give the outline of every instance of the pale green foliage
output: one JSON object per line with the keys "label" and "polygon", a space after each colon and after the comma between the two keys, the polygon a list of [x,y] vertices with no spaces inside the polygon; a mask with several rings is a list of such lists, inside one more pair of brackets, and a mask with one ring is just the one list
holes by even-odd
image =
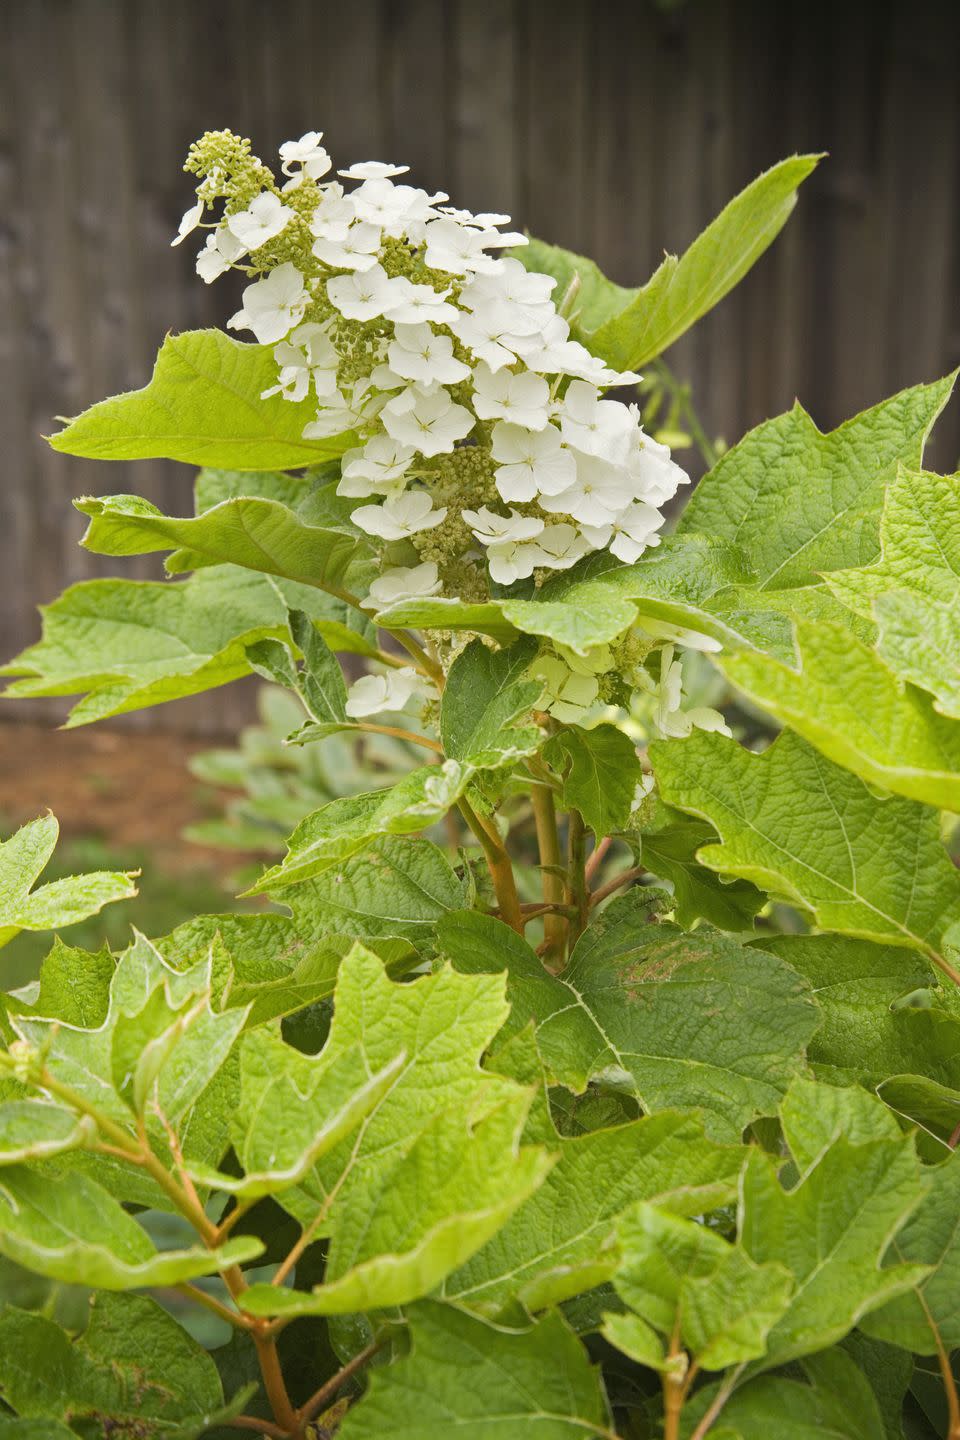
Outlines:
{"label": "pale green foliage", "polygon": [[578,810],[597,836],[606,836],[627,826],[634,805],[636,788],[643,774],[635,746],[622,731],[611,725],[601,725],[590,731],[571,728],[561,732],[545,747],[544,756],[562,777],[561,797],[563,808]]}
{"label": "pale green foliage", "polygon": [[25,825],[7,840],[0,842],[0,948],[23,930],[46,931],[69,925],[99,912],[104,905],[137,895],[132,875],[113,872],[96,872],[55,881],[33,888],[54,853],[59,833],[58,823],[54,816],[47,815]]}
{"label": "pale green foliage", "polygon": [[812,172],[820,157],[806,154],[785,160],[757,178],[726,206],[680,258],[668,254],[649,281],[634,291],[614,284],[605,278],[593,262],[537,240],[517,254],[531,269],[557,276],[562,291],[576,275],[580,283],[574,306],[578,332],[592,351],[620,368],[642,365],[657,357],[738,283],[779,233],[796,204],[798,187]]}
{"label": "pale green foliage", "polygon": [[342,1427],[343,1440],[379,1440],[386,1432],[400,1440],[446,1440],[453,1424],[464,1440],[491,1440],[495,1436],[530,1434],[540,1440],[580,1440],[608,1423],[607,1408],[600,1381],[573,1333],[558,1315],[551,1315],[528,1330],[495,1327],[453,1308],[428,1301],[410,1312],[411,1354],[386,1370],[374,1373],[369,1396]]}
{"label": "pale green foliage", "polygon": [[819,1019],[802,981],[790,968],[717,932],[702,930],[691,936],[665,925],[652,926],[641,892],[615,903],[579,942],[566,969],[555,977],[546,974],[533,951],[501,924],[476,915],[452,915],[437,928],[440,946],[459,968],[481,973],[506,970],[513,1028],[535,1019],[538,1044],[549,1072],[560,1082],[581,1091],[591,1078],[613,1069],[647,1109],[658,1110],[679,1104],[703,1107],[709,1133],[732,1140],[755,1115],[772,1112]]}
{"label": "pale green foliage", "polygon": [[[935,712],[928,696],[911,686],[904,687],[875,652],[838,624],[797,620],[795,627],[797,659],[789,665],[760,654],[734,654],[721,661],[724,673],[756,703],[815,745],[821,752],[873,784],[931,805],[960,812],[960,726]],[[842,687],[836,684],[838,674],[844,675]]]}
{"label": "pale green foliage", "polygon": [[960,606],[957,599],[960,570],[960,512],[957,477],[945,477],[902,467],[887,489],[880,529],[881,558],[862,570],[841,571],[828,577],[828,583],[839,599],[859,613],[875,617],[879,627],[878,651],[898,676],[934,694],[938,710],[954,718],[960,717],[960,675],[957,658],[960,651]]}
{"label": "pale green foliage", "polygon": [[931,426],[952,393],[953,375],[934,384],[906,390],[849,421],[834,432],[823,435],[799,405],[783,416],[763,423],[725,454],[698,488],[683,516],[681,533],[702,531],[740,546],[748,556],[760,588],[773,591],[817,584],[821,572],[868,564],[879,552],[879,522],[886,484],[895,476],[899,465],[918,466]]}
{"label": "pale green foliage", "polygon": [[[0,1316],[0,1379],[6,1400],[23,1416],[56,1417],[81,1422],[107,1415],[115,1425],[149,1426],[152,1433],[190,1440],[221,1419],[228,1419],[240,1406],[224,1406],[222,1385],[212,1358],[153,1300],[140,1296],[97,1295],[85,1333],[75,1342],[52,1320],[9,1307]],[[59,1432],[52,1424],[43,1435],[55,1440]],[[34,1362],[43,1355],[43,1367]]]}
{"label": "pale green foliage", "polygon": [[[706,1227],[661,1211],[646,1201],[625,1211],[617,1225],[621,1256],[615,1278],[616,1291],[645,1326],[668,1338],[676,1332],[686,1352],[706,1370],[719,1370],[764,1356],[768,1334],[787,1308],[793,1287],[792,1275],[781,1263],[755,1264],[741,1248],[728,1243]],[[606,1318],[603,1334],[615,1345],[636,1343],[635,1319],[614,1314]],[[656,1368],[665,1368],[669,1365],[665,1352]]]}
{"label": "pale green foliage", "polygon": [[240,343],[216,329],[169,336],[161,347],[152,379],[144,389],[99,402],[49,439],[54,450],[95,459],[126,460],[160,457],[195,464],[261,472],[316,464],[342,453],[352,441],[350,434],[330,440],[305,441],[301,432],[312,414],[312,406],[291,404],[278,396],[262,399],[262,391],[275,380],[276,371],[270,347]]}
{"label": "pale green foliage", "polygon": [[[812,913],[822,928],[939,953],[945,932],[960,918],[960,880],[942,845],[936,813],[910,800],[879,796],[855,776],[837,766],[788,731],[758,756],[717,735],[696,734],[687,740],[651,746],[651,757],[666,800],[711,822],[722,842],[705,846],[698,854],[703,863],[724,874],[742,877]],[[896,868],[888,864],[891,852],[900,857]]]}
{"label": "pale green foliage", "polygon": [[[785,1313],[767,1336],[766,1367],[815,1352],[842,1338],[862,1316],[922,1281],[929,1272],[923,1265],[898,1263],[879,1268],[894,1238],[923,1196],[923,1183],[912,1137],[900,1134],[878,1101],[872,1101],[878,1116],[878,1133],[869,1138],[848,1134],[847,1117],[840,1114],[833,1135],[813,1157],[807,1157],[802,1176],[793,1189],[785,1189],[773,1160],[755,1147],[749,1155],[743,1177],[740,1204],[740,1243],[755,1262],[786,1264],[796,1285]],[[788,1146],[802,1151],[802,1141],[795,1139],[792,1110],[785,1106],[781,1117]],[[850,1093],[850,1105],[859,1107],[856,1091]]]}
{"label": "pale green foliage", "polygon": [[252,672],[248,648],[265,639],[285,637],[290,606],[306,611],[323,628],[328,617],[337,626],[335,644],[344,628],[338,614],[343,605],[319,591],[291,581],[280,581],[231,566],[213,566],[177,583],[100,580],[80,582],[44,610],[44,637],[3,668],[3,673],[21,676],[5,692],[14,696],[57,696],[91,692],[74,706],[67,725],[75,726],[215,688]]}

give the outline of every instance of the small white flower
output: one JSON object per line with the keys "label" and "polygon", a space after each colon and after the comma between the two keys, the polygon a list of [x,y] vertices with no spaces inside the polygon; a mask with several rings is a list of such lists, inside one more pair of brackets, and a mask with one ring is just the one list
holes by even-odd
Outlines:
{"label": "small white flower", "polygon": [[342,460],[342,477],[337,487],[337,494],[353,498],[367,498],[376,493],[389,493],[403,486],[403,479],[415,453],[414,447],[400,444],[387,435],[379,434],[368,440],[365,446],[347,451]]}
{"label": "small white flower", "polygon": [[382,413],[383,424],[393,439],[407,445],[413,446],[425,456],[431,457],[439,454],[452,452],[457,441],[464,438],[474,426],[474,417],[464,407],[454,403],[446,390],[440,387],[427,392],[417,386],[411,386],[385,404]]}
{"label": "small white flower", "polygon": [[365,322],[386,314],[391,307],[397,303],[396,279],[389,278],[380,263],[375,263],[365,271],[333,277],[326,282],[327,293],[331,302],[345,318]]}
{"label": "small white flower", "polygon": [[629,462],[629,469],[635,485],[637,495],[653,505],[661,505],[673,496],[680,485],[690,484],[690,477],[670,456],[669,448],[644,434],[641,438],[641,448],[632,455]]}
{"label": "small white flower", "polygon": [[246,210],[227,216],[226,224],[231,234],[249,250],[255,250],[280,234],[286,227],[295,212],[289,207],[284,205],[278,196],[270,192],[263,192],[252,201]]}
{"label": "small white flower", "polygon": [[511,585],[517,580],[528,578],[541,562],[542,553],[535,543],[519,543],[512,541],[498,541],[489,545],[486,556],[490,577],[496,583],[503,585]]}
{"label": "small white flower", "polygon": [[344,238],[350,226],[356,219],[356,212],[351,198],[344,195],[342,186],[335,182],[327,186],[322,199],[314,211],[310,223],[311,233],[318,238],[338,241]]}
{"label": "small white flower", "polygon": [[428,323],[412,324],[396,323],[395,337],[387,352],[391,369],[398,375],[426,386],[435,383],[452,385],[470,377],[470,368],[453,356],[453,340],[447,335],[436,335]]}
{"label": "small white flower", "polygon": [[432,200],[447,197],[429,196],[424,190],[406,185],[394,185],[391,180],[384,178],[366,179],[350,196],[359,218],[379,226],[392,235],[399,235],[412,224],[422,223],[435,213],[432,207]]}
{"label": "small white flower", "polygon": [[310,131],[301,136],[299,140],[284,142],[279,149],[282,173],[292,177],[297,173],[292,167],[297,166],[309,179],[318,180],[331,169],[332,162],[326,150],[320,143],[323,132]]}
{"label": "small white flower", "polygon": [[540,535],[544,528],[544,523],[540,518],[523,516],[512,508],[508,516],[502,516],[485,506],[476,511],[466,509],[462,511],[462,517],[471,528],[477,539],[485,546],[500,542],[517,543],[532,539]]}
{"label": "small white flower", "polygon": [[546,655],[538,658],[531,670],[531,675],[544,682],[545,692],[542,703],[544,708],[563,724],[580,724],[586,720],[591,709],[597,704],[599,696],[599,681],[595,675],[575,673],[564,660],[556,656]]}
{"label": "small white flower", "polygon": [[405,667],[391,670],[382,674],[367,674],[352,684],[348,690],[345,711],[350,718],[360,718],[386,711],[401,710],[418,688],[418,676],[411,668]]}
{"label": "small white flower", "polygon": [[352,512],[351,520],[367,533],[389,541],[407,538],[424,530],[432,529],[443,522],[447,513],[446,507],[434,511],[430,495],[423,491],[416,490],[389,497],[383,504],[360,507]]}
{"label": "small white flower", "polygon": [[285,262],[273,270],[264,278],[244,289],[242,313],[244,327],[252,330],[260,343],[273,344],[285,338],[302,317],[309,297],[301,274],[291,262]]}
{"label": "small white flower", "polygon": [[615,520],[613,527],[613,536],[609,548],[614,555],[625,563],[633,564],[647,548],[659,544],[658,530],[663,524],[663,517],[659,511],[643,502],[635,502]]}
{"label": "small white flower", "polygon": [[615,401],[602,400],[595,386],[581,380],[574,380],[569,386],[560,407],[561,429],[566,443],[587,454],[593,455],[615,464],[626,465],[632,446],[636,444],[638,432],[638,419],[629,408]]}
{"label": "small white flower", "polygon": [[342,239],[318,238],[314,243],[312,252],[314,256],[334,268],[364,271],[376,264],[381,240],[380,228],[365,222],[360,222],[350,227]]}
{"label": "small white flower", "polygon": [[537,564],[552,569],[568,569],[587,553],[590,547],[574,527],[566,523],[547,525],[536,541],[540,554]]}
{"label": "small white flower", "polygon": [[466,347],[493,372],[514,364],[516,360],[515,341],[503,323],[504,316],[493,307],[488,307],[473,313],[459,311],[448,321],[449,327],[460,341]]}
{"label": "small white flower", "polygon": [[591,455],[586,455],[576,451],[576,479],[568,489],[555,496],[543,496],[542,508],[550,512],[569,514],[582,525],[597,526],[608,524],[633,501],[633,487],[628,471]]}
{"label": "small white flower", "polygon": [[730,737],[732,733],[721,713],[709,707],[697,707],[687,710],[683,710],[682,683],[682,665],[680,660],[674,660],[674,646],[667,644],[661,652],[660,682],[656,692],[655,724],[662,735],[673,738],[687,738],[694,728],[717,732]]}
{"label": "small white flower", "polygon": [[372,392],[369,380],[363,379],[354,383],[350,396],[346,396],[338,388],[329,395],[320,396],[321,403],[315,421],[308,424],[302,432],[304,438],[310,439],[327,438],[362,425],[370,416],[376,398]]}
{"label": "small white flower", "polygon": [[447,291],[437,292],[430,285],[413,283],[401,275],[392,281],[396,298],[388,313],[388,317],[396,324],[417,324],[427,322],[437,325],[449,324],[459,313],[455,306],[446,302]]}
{"label": "small white flower", "polygon": [[171,242],[171,246],[178,246],[190,234],[196,229],[202,218],[204,207],[203,201],[197,201],[197,203],[185,212],[179,224],[177,234]]}
{"label": "small white flower", "polygon": [[473,402],[477,416],[484,419],[503,419],[530,430],[542,430],[548,425],[550,397],[547,382],[540,376],[527,372],[516,374],[502,371],[495,373],[482,362],[474,371],[475,383]]}
{"label": "small white flower", "polygon": [[380,610],[405,600],[429,597],[437,594],[441,587],[437,565],[433,562],[425,562],[413,567],[397,567],[386,571],[371,583],[368,598],[362,603],[365,609]]}
{"label": "small white flower", "polygon": [[548,425],[541,431],[531,431],[505,421],[497,421],[492,432],[492,457],[501,463],[495,472],[495,483],[502,498],[509,502],[527,502],[539,494],[554,495],[566,490],[576,479],[576,462],[572,453],[563,448],[560,434],[554,425]]}
{"label": "small white flower", "polygon": [[[462,290],[460,299],[471,309],[480,304],[506,300],[522,306],[538,307],[549,303],[552,312],[551,294],[557,283],[555,278],[542,274],[528,271],[519,260],[508,256],[501,261],[501,267],[494,277],[476,274]],[[480,216],[478,220],[491,220],[495,218],[507,224],[510,217],[498,217]]]}
{"label": "small white flower", "polygon": [[403,174],[408,172],[410,167],[405,165],[398,165],[377,161],[368,161],[364,162],[356,162],[347,168],[336,172],[344,178],[365,180],[384,179]]}
{"label": "small white flower", "polygon": [[208,284],[227,271],[233,262],[242,257],[246,252],[246,247],[225,228],[220,228],[207,235],[204,249],[199,252],[196,263],[197,274]]}
{"label": "small white flower", "polygon": [[484,235],[493,234],[499,239],[495,232],[481,232],[465,227],[452,218],[445,216],[429,221],[425,227],[426,249],[424,259],[429,267],[457,275],[478,271],[496,272],[500,262],[484,254]]}
{"label": "small white flower", "polygon": [[296,402],[305,398],[312,384],[318,397],[332,396],[337,388],[337,372],[339,357],[326,331],[321,325],[310,322],[299,326],[274,348],[274,357],[280,367],[278,384],[263,391],[261,399],[281,392],[288,400]]}

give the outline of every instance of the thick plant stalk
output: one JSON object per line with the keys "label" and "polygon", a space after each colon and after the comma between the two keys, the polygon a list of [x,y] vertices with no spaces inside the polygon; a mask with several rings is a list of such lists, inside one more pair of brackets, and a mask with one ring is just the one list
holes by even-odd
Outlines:
{"label": "thick plant stalk", "polygon": [[476,813],[464,796],[458,803],[461,814],[483,849],[502,917],[518,934],[523,934],[524,924],[510,858],[502,842]]}
{"label": "thick plant stalk", "polygon": [[574,944],[586,927],[589,918],[590,902],[585,873],[586,863],[585,858],[586,840],[584,820],[578,811],[570,811],[568,835],[569,865],[568,902],[573,908],[575,913],[570,930],[570,944]]}
{"label": "thick plant stalk", "polygon": [[[554,906],[562,905],[564,897],[564,884],[561,872],[562,860],[555,805],[552,791],[545,785],[533,783],[531,792],[542,872],[542,885],[544,904]],[[566,915],[554,911],[544,913],[545,961],[551,969],[559,969],[563,962],[568,924]]]}

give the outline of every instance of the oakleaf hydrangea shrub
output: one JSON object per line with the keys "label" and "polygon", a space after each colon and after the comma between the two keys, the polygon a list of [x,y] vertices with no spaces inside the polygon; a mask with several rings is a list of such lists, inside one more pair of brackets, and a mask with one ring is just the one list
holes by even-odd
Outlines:
{"label": "oakleaf hydrangea shrub", "polygon": [[[58,451],[118,461],[162,455],[197,468],[194,514],[171,517],[133,494],[81,499],[88,548],[114,557],[165,551],[169,581],[84,581],[45,609],[42,638],[6,667],[12,695],[76,695],[68,724],[85,724],[259,674],[273,684],[265,725],[200,767],[248,796],[212,835],[270,856],[248,892],[266,903],[93,954],[55,938],[35,984],[4,994],[0,1110],[0,1432],[28,1437],[262,1436],[494,1440],[767,1440],[771,1436],[960,1440],[956,1378],[960,1103],[960,878],[949,847],[960,802],[960,503],[956,480],[923,470],[923,447],[954,379],[916,385],[823,434],[799,405],[726,447],[709,441],[661,353],[727,293],[775,239],[817,157],[788,158],[736,196],[691,247],[634,290],[610,282],[594,264],[415,186],[400,165],[361,161],[337,170],[315,131],[282,146],[276,175],[229,131],[204,135],[186,159],[197,190],[174,243],[197,244],[200,280],[243,274],[241,309],[220,329],[169,336],[145,389],[99,402],[51,438]],[[55,930],[130,892],[131,876],[104,875],[37,885],[57,835],[47,818],[0,846],[0,943],[24,928]],[[708,468],[694,493],[666,445],[697,442]]]}

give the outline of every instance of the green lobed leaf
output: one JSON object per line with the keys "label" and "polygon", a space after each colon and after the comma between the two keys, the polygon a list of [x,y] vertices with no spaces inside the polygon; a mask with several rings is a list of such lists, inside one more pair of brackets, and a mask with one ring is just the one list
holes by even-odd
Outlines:
{"label": "green lobed leaf", "polygon": [[716,304],[741,280],[783,227],[795,204],[799,185],[814,171],[819,155],[792,156],[762,174],[732,199],[680,258],[668,254],[649,281],[637,289],[626,289],[607,280],[592,261],[537,240],[515,252],[528,268],[558,277],[558,300],[576,274],[581,284],[574,303],[575,333],[590,350],[621,370],[641,365],[657,357]]}
{"label": "green lobed leaf", "polygon": [[68,926],[98,913],[107,904],[137,895],[133,874],[104,871],[69,877],[32,888],[53,855],[59,833],[59,826],[55,816],[48,814],[24,825],[5,841],[0,841],[0,949],[22,931],[46,931]]}
{"label": "green lobed leaf", "polygon": [[59,1105],[36,1099],[12,1099],[0,1104],[0,1166],[42,1159],[87,1144],[96,1132],[96,1127],[88,1117],[79,1116]]}
{"label": "green lobed leaf", "polygon": [[933,694],[938,711],[960,719],[960,589],[960,479],[901,467],[888,486],[880,526],[880,558],[864,569],[840,570],[826,577],[833,594],[859,614],[874,617],[879,625],[878,651],[899,677]]}
{"label": "green lobed leaf", "polygon": [[[837,1347],[801,1360],[799,1368],[805,1379],[788,1375],[763,1375],[738,1388],[723,1407],[717,1427],[707,1431],[711,1440],[728,1436],[733,1440],[768,1440],[775,1435],[778,1440],[879,1440],[886,1434],[878,1402],[866,1377],[851,1358]],[[685,1409],[685,1418],[691,1424],[704,1413],[715,1392],[714,1386],[697,1394]]]}
{"label": "green lobed leaf", "polygon": [[841,624],[796,621],[796,659],[786,665],[766,655],[745,653],[717,657],[721,671],[753,701],[809,741],[824,754],[868,782],[935,807],[960,811],[960,725],[936,712],[926,694],[910,685],[904,686],[878,656]]}
{"label": "green lobed leaf", "polygon": [[230,963],[216,1002],[220,1008],[249,1007],[248,1028],[291,1013],[332,994],[341,962],[355,939],[361,938],[397,974],[418,962],[414,943],[425,944],[438,917],[463,903],[463,885],[441,852],[428,841],[387,839],[333,871],[294,889],[286,898],[292,914],[219,915],[199,916],[154,943],[175,969],[186,968],[219,937]]}
{"label": "green lobed leaf", "polygon": [[558,977],[548,973],[532,949],[501,922],[472,912],[448,916],[438,926],[437,943],[461,971],[476,973],[506,972],[511,1014],[505,1036],[536,1020],[538,1044],[549,1071],[561,1083],[581,1092],[592,1077],[607,1075],[619,1087],[636,1095],[646,1110],[702,1106],[708,1135],[721,1139],[737,1139],[746,1124],[758,1115],[772,1113],[801,1064],[804,1046],[818,1024],[818,1014],[800,977],[785,964],[705,928],[688,935],[672,926],[650,924],[650,896],[637,890],[615,903],[582,935],[565,970]]}
{"label": "green lobed leaf", "polygon": [[89,694],[74,707],[67,723],[70,727],[194,694],[228,683],[252,672],[246,648],[268,638],[286,638],[289,608],[305,610],[323,632],[328,618],[342,631],[343,603],[311,587],[223,565],[203,570],[184,581],[172,583],[109,579],[86,581],[70,587],[52,604],[43,608],[43,638],[0,669],[0,674],[20,676],[5,692],[11,697]]}
{"label": "green lobed leaf", "polygon": [[212,328],[168,336],[161,347],[151,379],[144,388],[96,403],[48,440],[56,451],[88,458],[118,460],[165,458],[193,464],[270,471],[314,465],[341,454],[355,441],[351,433],[319,440],[303,440],[302,430],[315,416],[315,407],[309,399],[295,404],[277,395],[264,399],[262,392],[276,382],[276,365],[272,347],[239,342]]}
{"label": "green lobed leaf", "polygon": [[[259,1131],[258,1151],[269,1154],[273,1136],[300,1126],[307,1141],[316,1128],[317,1114],[288,1117],[295,1093],[312,1094],[310,1076],[356,1055],[358,1075],[375,1074],[405,1055],[400,1071],[364,1117],[356,1133],[319,1156],[297,1185],[278,1194],[281,1205],[315,1236],[330,1236],[326,1282],[311,1294],[264,1286],[251,1287],[244,1300],[254,1312],[273,1314],[311,1310],[328,1311],[397,1303],[433,1287],[485,1240],[544,1174],[543,1150],[517,1150],[521,1124],[531,1102],[532,1090],[480,1069],[480,1057],[507,1015],[502,977],[458,975],[447,967],[403,985],[392,984],[376,956],[356,946],[340,968],[330,1035],[319,1057],[309,1058],[290,1051],[282,1068],[275,1055],[264,1069],[292,1075],[292,1084],[251,1084],[250,1112]],[[323,1110],[323,1089],[318,1086],[314,1103]],[[266,1044],[258,1038],[256,1055]]]}
{"label": "green lobed leaf", "polygon": [[370,847],[370,843],[385,835],[408,835],[425,829],[441,818],[461,796],[475,773],[471,764],[448,759],[440,765],[421,766],[390,787],[332,800],[304,819],[288,840],[288,852],[284,860],[261,875],[249,893],[281,891],[323,874]]}
{"label": "green lobed leaf", "polygon": [[923,1355],[936,1355],[939,1341],[950,1352],[960,1345],[960,1312],[956,1303],[960,1282],[960,1234],[957,1229],[960,1212],[960,1155],[955,1150],[948,1159],[926,1171],[929,1187],[916,1210],[896,1236],[890,1251],[890,1263],[906,1262],[933,1267],[932,1272],[911,1292],[902,1294],[863,1319],[866,1334]]}
{"label": "green lobed leaf", "polygon": [[[923,957],[906,955],[901,948],[836,935],[764,936],[762,948],[781,957],[808,980],[824,1021],[809,1043],[807,1054],[818,1076],[836,1085],[862,1084],[873,1089],[893,1074],[923,1074],[960,1092],[960,1019],[937,1000],[935,972]],[[901,1003],[913,992],[918,992],[919,1004]]]}
{"label": "green lobed leaf", "polygon": [[879,520],[885,489],[900,464],[918,466],[929,430],[951,394],[953,375],[933,384],[908,389],[857,416],[827,435],[820,432],[798,403],[791,412],[761,424],[725,454],[698,487],[685,510],[679,527],[681,536],[695,530],[743,547],[756,573],[756,583],[762,591],[818,584],[820,572],[867,564],[879,553]]}
{"label": "green lobed leaf", "polygon": [[346,720],[346,685],[340,665],[330,647],[315,627],[310,617],[299,610],[291,612],[289,621],[291,635],[303,657],[303,670],[298,676],[298,688],[311,716],[322,723],[340,724]]}
{"label": "green lobed leaf", "polygon": [[106,1017],[109,1006],[109,990],[116,966],[115,958],[106,945],[99,952],[89,952],[66,944],[58,936],[41,963],[40,972],[35,983],[3,998],[4,1005],[11,1004],[20,1012],[56,1016],[66,1023],[85,1028],[98,1026]]}
{"label": "green lobed leaf", "polygon": [[540,1188],[475,1256],[446,1279],[442,1293],[448,1300],[494,1316],[516,1299],[530,1312],[561,1302],[611,1278],[617,1262],[614,1234],[615,1219],[640,1197],[669,1208],[675,1214],[699,1214],[733,1200],[745,1153],[741,1147],[717,1145],[706,1139],[700,1119],[692,1113],[668,1112],[570,1138],[560,1138],[547,1116],[548,1132],[542,1138],[560,1157]]}
{"label": "green lobed leaf", "polygon": [[690,928],[701,918],[718,928],[737,932],[749,929],[753,918],[766,902],[766,898],[754,885],[742,880],[726,882],[697,860],[699,849],[716,838],[715,832],[701,821],[685,816],[661,806],[656,828],[643,828],[638,849],[643,864],[654,875],[671,883],[673,895],[673,910],[676,921],[685,928]]}
{"label": "green lobed leaf", "polygon": [[520,1135],[531,1101],[531,1092],[518,1089],[477,1119],[474,1102],[444,1110],[431,1119],[408,1148],[399,1152],[393,1164],[379,1165],[376,1181],[354,1194],[350,1207],[341,1207],[331,1241],[324,1283],[309,1293],[254,1286],[245,1301],[255,1314],[346,1314],[407,1304],[434,1291],[443,1280],[480,1249],[542,1185],[556,1158],[540,1146],[519,1146]]}
{"label": "green lobed leaf", "polygon": [[339,1430],[343,1440],[380,1440],[388,1434],[394,1440],[448,1440],[452,1428],[464,1440],[507,1440],[514,1436],[536,1435],[537,1440],[588,1440],[597,1433],[610,1434],[607,1407],[600,1380],[579,1341],[557,1313],[524,1330],[495,1327],[452,1306],[425,1300],[409,1312],[410,1353],[389,1366],[373,1370],[367,1395],[349,1411]]}
{"label": "green lobed leaf", "polygon": [[196,1181],[244,1198],[276,1194],[300,1182],[324,1155],[357,1129],[395,1082],[408,1056],[402,1049],[371,1075],[359,1044],[326,1063],[323,1057],[304,1056],[270,1030],[257,1030],[245,1036],[240,1052],[240,1100],[231,1120],[231,1139],[242,1174],[233,1177],[193,1163],[188,1169]]}
{"label": "green lobed leaf", "polygon": [[537,646],[526,640],[495,652],[478,639],[473,641],[456,657],[449,671],[441,700],[439,727],[444,750],[448,757],[479,770],[500,768],[536,751],[543,739],[538,729],[531,726],[518,726],[514,723],[538,702],[543,688],[541,682],[525,678]]}
{"label": "green lobed leaf", "polygon": [[[765,1368],[822,1350],[840,1340],[864,1315],[917,1284],[929,1271],[921,1265],[894,1264],[881,1268],[893,1239],[923,1196],[923,1184],[912,1136],[886,1131],[890,1118],[879,1100],[872,1101],[884,1137],[859,1140],[848,1136],[841,1111],[834,1113],[835,1136],[807,1167],[793,1189],[785,1189],[773,1158],[752,1147],[742,1178],[740,1209],[740,1243],[755,1262],[787,1264],[797,1285],[787,1312],[770,1333]],[[781,1115],[787,1145],[804,1156],[808,1131],[794,1132],[799,1110],[786,1106]],[[849,1101],[855,1118],[864,1100],[852,1090]]]}
{"label": "green lobed leaf", "polygon": [[754,754],[720,735],[699,732],[685,740],[653,743],[649,752],[665,800],[713,824],[722,840],[699,851],[701,862],[724,874],[745,878],[811,913],[821,928],[918,949],[932,957],[938,954],[944,933],[960,916],[960,879],[941,842],[936,812],[901,797],[878,797],[862,780],[831,762],[794,735],[786,731],[764,753]]}
{"label": "green lobed leaf", "polygon": [[703,632],[727,645],[739,646],[750,642],[722,616],[722,598],[731,588],[752,578],[738,549],[700,534],[666,538],[633,565],[621,565],[608,551],[588,556],[575,567],[546,581],[534,600],[500,599],[478,606],[440,597],[400,602],[377,615],[377,623],[392,628],[407,626],[483,633],[505,645],[522,633],[552,640],[582,655],[615,639],[646,616]]}
{"label": "green lobed leaf", "polygon": [[149,502],[136,496],[120,495],[102,498],[86,497],[74,503],[91,520],[81,542],[87,549],[104,555],[127,556],[163,551],[177,551],[166,564],[171,573],[228,563],[342,594],[348,585],[351,567],[366,560],[370,551],[356,537],[306,524],[295,511],[272,499],[249,496],[230,498],[194,518],[170,518]]}
{"label": "green lobed leaf", "polygon": [[577,728],[563,728],[545,747],[544,757],[562,776],[562,805],[564,809],[577,809],[597,837],[607,836],[627,826],[634,804],[636,789],[643,773],[635,744],[624,732],[609,724],[602,724],[588,731]]}
{"label": "green lobed leaf", "polygon": [[[150,1141],[161,1156],[168,1152],[167,1125],[177,1126],[184,1155],[210,1162],[209,1145],[218,1161],[227,1145],[226,1118],[219,1107],[229,1104],[221,1085],[230,1070],[234,1045],[247,1017],[243,1007],[217,1013],[209,1006],[223,952],[214,945],[186,971],[175,971],[145,938],[140,936],[120,958],[110,981],[107,1012],[99,1025],[64,1024],[56,1014],[44,1015],[8,996],[7,1007],[10,1028],[27,1050],[27,1070],[32,1086],[46,1090],[48,1079],[69,1088],[82,1102],[135,1136],[137,1113],[149,1098],[143,1118]],[[121,1197],[168,1208],[169,1202],[155,1184],[123,1162],[83,1155],[84,1168]],[[188,1006],[189,1023],[180,1025],[177,1013]],[[117,1170],[126,1176],[119,1190],[113,1188]]]}
{"label": "green lobed leaf", "polygon": [[[618,1294],[642,1321],[661,1336],[676,1338],[703,1370],[719,1370],[764,1356],[768,1333],[785,1312],[793,1289],[793,1275],[780,1263],[755,1264],[744,1251],[705,1226],[641,1202],[627,1209],[616,1226],[621,1255],[614,1282]],[[620,1339],[636,1344],[636,1330],[627,1317],[606,1315],[602,1334],[619,1349]],[[666,1370],[670,1363],[664,1356],[655,1367]]]}
{"label": "green lobed leaf", "polygon": [[7,1306],[0,1314],[0,1383],[6,1400],[20,1416],[44,1418],[51,1440],[59,1433],[53,1421],[58,1418],[80,1425],[88,1422],[119,1433],[139,1433],[188,1440],[237,1412],[237,1403],[224,1407],[222,1384],[211,1356],[164,1310],[148,1297],[102,1293],[93,1298],[89,1325],[75,1341],[51,1319]]}
{"label": "green lobed leaf", "polygon": [[61,1180],[23,1165],[9,1165],[0,1172],[0,1252],[35,1273],[68,1283],[115,1291],[173,1285],[198,1276],[214,1274],[257,1257],[265,1248],[255,1236],[238,1237],[213,1250],[199,1244],[186,1249],[158,1251],[144,1230],[105,1189],[83,1174],[69,1174]]}

